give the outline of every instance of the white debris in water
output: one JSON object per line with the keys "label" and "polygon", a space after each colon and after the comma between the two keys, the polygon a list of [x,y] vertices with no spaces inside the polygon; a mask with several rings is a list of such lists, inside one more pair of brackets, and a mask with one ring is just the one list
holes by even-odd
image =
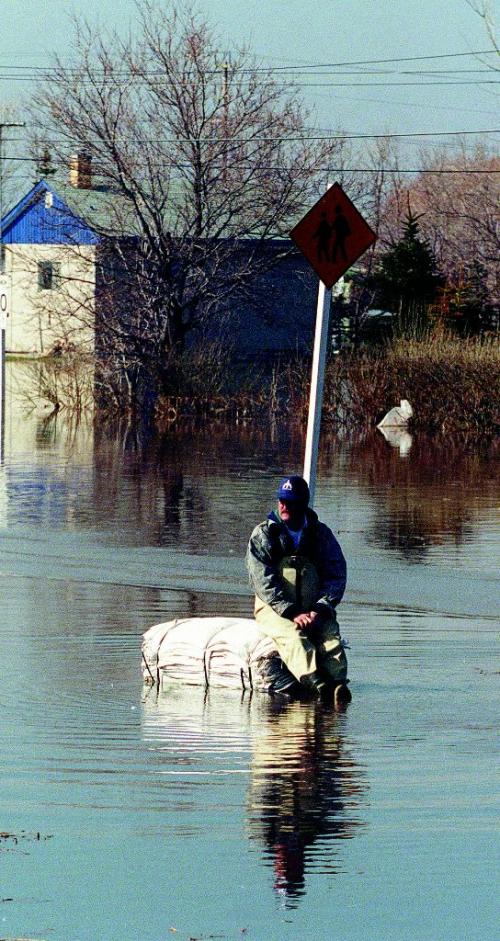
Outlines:
{"label": "white debris in water", "polygon": [[408,400],[404,399],[400,401],[399,407],[395,407],[390,410],[378,424],[376,428],[405,426],[414,413],[411,405]]}

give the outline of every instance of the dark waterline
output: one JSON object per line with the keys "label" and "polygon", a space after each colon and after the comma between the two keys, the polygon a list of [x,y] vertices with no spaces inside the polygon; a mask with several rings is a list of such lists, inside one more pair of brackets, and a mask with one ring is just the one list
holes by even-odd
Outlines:
{"label": "dark waterline", "polygon": [[313,704],[287,704],[215,690],[172,688],[159,696],[142,688],[139,669],[140,634],[153,623],[188,614],[249,614],[252,605],[241,560],[250,528],[269,511],[275,482],[283,470],[300,470],[301,441],[288,429],[189,429],[146,441],[66,422],[63,414],[47,421],[22,414],[11,395],[0,481],[0,610],[2,741],[0,820],[3,878],[0,905],[1,937],[57,938],[61,941],[156,941],[167,937],[288,939],[337,937],[389,941],[496,937],[496,915],[492,880],[498,850],[494,777],[498,707],[497,598],[499,547],[498,481],[493,457],[417,439],[394,448],[377,433],[357,443],[323,440],[316,509],[338,534],[349,561],[349,590],[339,612],[343,634],[348,638],[353,701],[344,715]]}

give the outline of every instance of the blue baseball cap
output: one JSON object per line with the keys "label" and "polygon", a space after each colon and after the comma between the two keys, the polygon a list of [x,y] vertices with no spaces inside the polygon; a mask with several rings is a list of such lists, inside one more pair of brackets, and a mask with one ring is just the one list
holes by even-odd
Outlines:
{"label": "blue baseball cap", "polygon": [[306,506],[309,504],[310,494],[307,482],[300,476],[293,475],[288,477],[283,478],[277,491],[277,497],[279,500],[300,503]]}

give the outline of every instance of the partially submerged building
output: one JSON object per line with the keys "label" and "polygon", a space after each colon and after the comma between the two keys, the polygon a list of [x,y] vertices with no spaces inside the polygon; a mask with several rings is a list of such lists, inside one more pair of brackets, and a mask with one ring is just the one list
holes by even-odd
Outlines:
{"label": "partially submerged building", "polygon": [[10,308],[6,331],[6,350],[11,353],[46,354],[57,348],[93,349],[96,299],[101,260],[107,253],[118,232],[124,237],[128,237],[124,223],[130,216],[130,210],[122,196],[92,182],[91,160],[82,153],[71,159],[68,180],[41,179],[10,211],[2,220],[1,233],[0,272],[10,279]]}
{"label": "partially submerged building", "polygon": [[[112,284],[116,284],[116,304],[126,318],[125,306],[135,303],[127,295],[113,259],[132,251],[136,238],[131,203],[119,193],[97,183],[93,177],[90,157],[81,153],[71,158],[68,178],[62,181],[57,174],[40,180],[10,211],[1,221],[0,272],[10,278],[11,300],[6,332],[6,350],[12,354],[44,355],[55,350],[75,349],[89,351],[102,348],[98,331],[113,303]],[[257,250],[266,256],[265,270],[243,291],[226,302],[211,319],[209,337],[228,334],[236,360],[268,362],[283,354],[308,352],[312,345],[318,280],[303,257],[290,243],[290,253],[283,257],[283,239],[241,241],[241,251]]]}

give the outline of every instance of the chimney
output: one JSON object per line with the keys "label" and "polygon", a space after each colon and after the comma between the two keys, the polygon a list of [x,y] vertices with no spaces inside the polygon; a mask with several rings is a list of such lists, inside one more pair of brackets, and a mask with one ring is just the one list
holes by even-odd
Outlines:
{"label": "chimney", "polygon": [[90,189],[92,181],[91,166],[92,157],[88,154],[84,152],[80,152],[70,157],[70,161],[69,180],[70,184],[76,188],[85,189]]}

